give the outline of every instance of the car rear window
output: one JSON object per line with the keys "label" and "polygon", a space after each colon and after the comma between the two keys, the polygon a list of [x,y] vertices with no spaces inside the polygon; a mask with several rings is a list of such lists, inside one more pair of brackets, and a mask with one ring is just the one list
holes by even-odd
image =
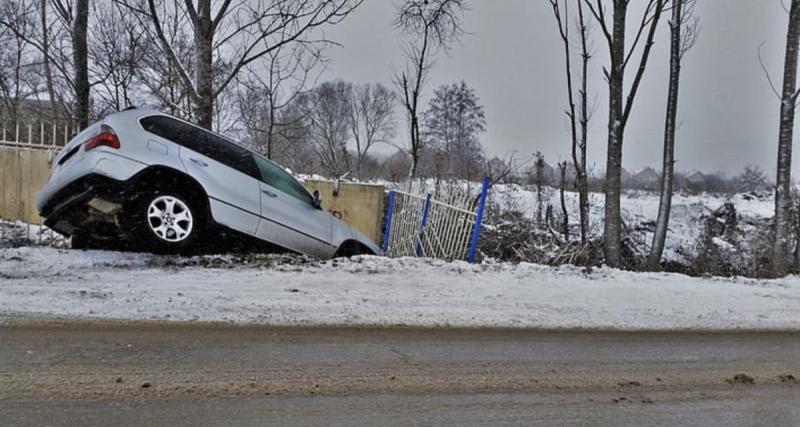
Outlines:
{"label": "car rear window", "polygon": [[181,145],[257,179],[261,179],[261,174],[252,157],[251,153],[246,149],[201,128],[166,116],[149,116],[140,120],[141,125],[146,131]]}

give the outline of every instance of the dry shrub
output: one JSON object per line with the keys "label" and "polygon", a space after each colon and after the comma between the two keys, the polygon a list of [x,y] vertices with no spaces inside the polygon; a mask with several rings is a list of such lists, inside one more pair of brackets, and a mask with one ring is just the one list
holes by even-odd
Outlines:
{"label": "dry shrub", "polygon": [[519,211],[503,211],[490,207],[487,216],[486,226],[481,235],[480,250],[484,258],[492,258],[499,261],[516,262],[525,262],[552,265],[570,264],[579,265],[592,265],[595,258],[594,246],[590,244],[583,245],[578,242],[565,242],[556,230],[547,224],[540,225],[536,220],[527,217]]}

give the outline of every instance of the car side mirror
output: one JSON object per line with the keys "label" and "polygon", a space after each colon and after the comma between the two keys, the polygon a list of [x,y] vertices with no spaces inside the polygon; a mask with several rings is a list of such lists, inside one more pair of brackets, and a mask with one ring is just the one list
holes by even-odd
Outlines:
{"label": "car side mirror", "polygon": [[318,209],[321,209],[321,203],[322,203],[319,191],[315,190],[313,194],[312,206]]}

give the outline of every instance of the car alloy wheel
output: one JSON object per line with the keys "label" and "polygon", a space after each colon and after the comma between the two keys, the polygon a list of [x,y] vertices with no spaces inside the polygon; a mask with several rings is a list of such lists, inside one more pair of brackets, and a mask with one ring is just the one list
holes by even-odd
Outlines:
{"label": "car alloy wheel", "polygon": [[176,197],[166,195],[158,197],[151,202],[147,211],[147,220],[150,230],[161,239],[171,243],[175,243],[183,241],[191,234],[193,226],[193,218],[188,205]]}

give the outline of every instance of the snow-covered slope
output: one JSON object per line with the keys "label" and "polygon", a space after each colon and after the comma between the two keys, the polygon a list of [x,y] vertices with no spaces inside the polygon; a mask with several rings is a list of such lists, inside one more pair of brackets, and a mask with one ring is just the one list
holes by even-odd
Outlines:
{"label": "snow-covered slope", "polygon": [[[702,193],[704,194],[674,194],[672,202],[672,209],[664,256],[665,261],[685,262],[684,255],[693,253],[703,230],[704,217],[727,202],[733,203],[739,216],[744,219],[761,220],[773,217],[774,203],[772,197],[746,194],[726,195]],[[621,198],[623,220],[630,230],[640,229],[635,237],[649,246],[652,239],[652,232],[641,226],[656,220],[659,206],[659,197],[657,193],[641,191],[625,191]],[[537,210],[537,195],[531,187],[512,184],[498,184],[493,187],[490,194],[491,200],[502,210],[516,210],[531,218],[535,217]],[[590,193],[590,228],[592,236],[598,237],[602,235],[604,197],[603,193]],[[566,191],[565,198],[570,224],[579,224],[578,196],[576,192]],[[550,202],[556,214],[560,214],[561,208],[558,190],[547,187],[544,195],[545,205]]]}
{"label": "snow-covered slope", "polygon": [[692,278],[675,274],[634,273],[601,268],[589,273],[574,266],[555,268],[533,265],[447,263],[421,259],[392,259],[369,257],[321,262],[289,257],[217,257],[183,258],[110,252],[59,250],[48,248],[0,249],[0,319],[43,317],[223,321],[247,324],[300,325],[310,324],[505,327],[657,329],[685,328],[710,329],[755,328],[759,329],[800,328],[800,277],[772,280]]}

